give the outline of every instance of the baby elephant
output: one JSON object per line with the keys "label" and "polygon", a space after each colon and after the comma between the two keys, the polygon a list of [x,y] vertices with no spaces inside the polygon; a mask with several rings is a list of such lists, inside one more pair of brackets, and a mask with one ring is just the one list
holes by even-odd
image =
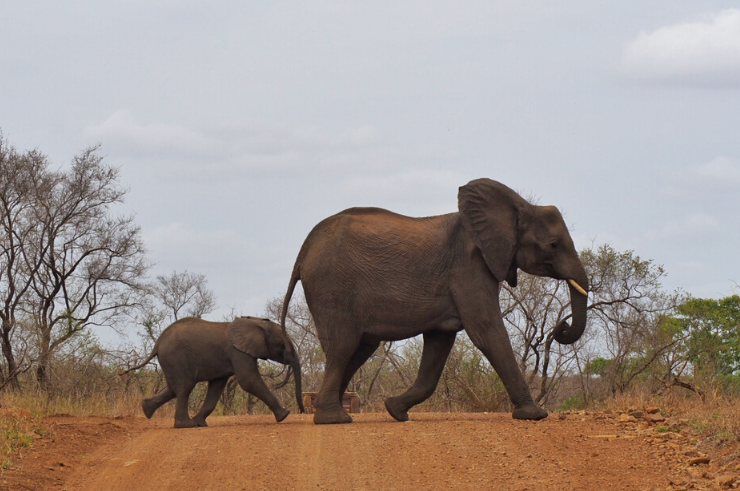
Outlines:
{"label": "baby elephant", "polygon": [[[286,418],[290,411],[282,407],[259,374],[257,359],[269,359],[288,366],[288,374],[281,386],[286,383],[292,371],[295,377],[298,408],[303,412],[300,364],[296,350],[289,338],[284,337],[281,326],[268,320],[250,317],[242,317],[230,322],[211,322],[195,318],[187,318],[176,321],[163,331],[148,358],[142,363],[123,373],[141,368],[157,356],[167,381],[167,388],[155,396],[143,400],[142,408],[148,419],[164,403],[176,398],[175,428],[207,426],[206,419],[214,410],[230,376],[234,375],[240,386],[263,401],[272,411],[278,423]],[[188,398],[196,383],[208,380],[208,388],[204,404],[196,416],[192,420],[188,413]]]}

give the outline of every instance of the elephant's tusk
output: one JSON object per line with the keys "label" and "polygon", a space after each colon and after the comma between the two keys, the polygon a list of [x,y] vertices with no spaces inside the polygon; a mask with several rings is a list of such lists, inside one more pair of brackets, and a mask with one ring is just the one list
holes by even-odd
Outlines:
{"label": "elephant's tusk", "polygon": [[585,296],[588,296],[588,294],[576,281],[572,279],[567,279],[568,283],[580,293]]}

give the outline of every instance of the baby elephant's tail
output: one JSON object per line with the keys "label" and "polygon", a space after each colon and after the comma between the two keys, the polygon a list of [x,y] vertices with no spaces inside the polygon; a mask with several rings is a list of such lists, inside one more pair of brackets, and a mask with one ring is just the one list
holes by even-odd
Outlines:
{"label": "baby elephant's tail", "polygon": [[157,341],[152,351],[146,359],[141,363],[137,365],[119,373],[118,376],[122,376],[128,373],[139,369],[143,367],[151,361],[158,353],[159,341]]}

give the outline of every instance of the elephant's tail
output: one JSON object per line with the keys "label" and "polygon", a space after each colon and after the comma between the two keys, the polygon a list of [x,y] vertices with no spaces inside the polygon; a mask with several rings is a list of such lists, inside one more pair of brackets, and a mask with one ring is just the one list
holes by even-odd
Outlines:
{"label": "elephant's tail", "polygon": [[291,360],[285,380],[280,385],[282,386],[286,384],[290,376],[292,370],[294,376],[295,384],[295,391],[297,404],[301,413],[306,413],[305,409],[302,398],[303,398],[301,368],[298,350],[294,346],[287,332],[286,324],[286,320],[290,302],[296,285],[301,278],[300,271],[300,265],[305,249],[305,244],[304,244],[295,263],[283,303],[280,319],[280,323],[285,342],[286,350],[288,353],[287,359]]}
{"label": "elephant's tail", "polygon": [[[287,333],[286,324],[286,320],[290,301],[294,292],[296,284],[300,279],[300,272],[299,261],[296,260],[286,294],[283,303],[280,321],[281,328],[286,340],[290,339]],[[293,347],[291,342],[285,342],[289,352],[292,351]]]}
{"label": "elephant's tail", "polygon": [[158,353],[159,343],[158,339],[154,347],[148,357],[141,363],[137,365],[119,373],[118,376],[122,376],[128,373],[139,369],[143,367],[149,363]]}

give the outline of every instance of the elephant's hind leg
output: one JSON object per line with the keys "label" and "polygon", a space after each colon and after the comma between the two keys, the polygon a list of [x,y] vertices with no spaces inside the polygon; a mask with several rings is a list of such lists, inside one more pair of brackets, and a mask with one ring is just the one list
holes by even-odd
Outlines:
{"label": "elephant's hind leg", "polygon": [[384,404],[390,415],[400,422],[409,420],[408,410],[427,399],[434,393],[448,357],[456,339],[456,333],[429,332],[424,334],[424,343],[422,356],[416,380],[411,388],[399,396],[387,398]]}
{"label": "elephant's hind leg", "polygon": [[320,343],[326,358],[325,371],[314,405],[315,409],[314,424],[340,424],[353,422],[351,416],[342,408],[341,395],[355,371],[370,355],[371,344],[361,344],[362,326],[358,325],[359,321],[352,312],[352,300],[344,291],[331,291],[327,296],[327,300],[332,302],[331,308],[318,308],[312,310]]}
{"label": "elephant's hind leg", "polygon": [[347,355],[340,356],[335,353],[326,352],[326,366],[324,376],[315,402],[316,412],[314,415],[314,424],[334,424],[351,423],[352,419],[342,407],[340,390],[343,386],[343,381],[351,358],[352,350]]}
{"label": "elephant's hind leg", "polygon": [[193,419],[198,426],[205,427],[207,426],[205,419],[211,414],[216,407],[219,399],[229,379],[229,376],[208,381],[208,389],[204,403],[197,415]]}
{"label": "elephant's hind leg", "polygon": [[167,402],[175,398],[175,393],[168,388],[158,394],[150,398],[147,398],[142,401],[142,408],[144,413],[147,418],[151,418],[156,410],[161,406]]}
{"label": "elephant's hind leg", "polygon": [[340,401],[344,394],[353,376],[356,372],[373,354],[378,348],[380,343],[361,343],[359,347],[352,356],[348,365],[345,371],[339,393]]}

